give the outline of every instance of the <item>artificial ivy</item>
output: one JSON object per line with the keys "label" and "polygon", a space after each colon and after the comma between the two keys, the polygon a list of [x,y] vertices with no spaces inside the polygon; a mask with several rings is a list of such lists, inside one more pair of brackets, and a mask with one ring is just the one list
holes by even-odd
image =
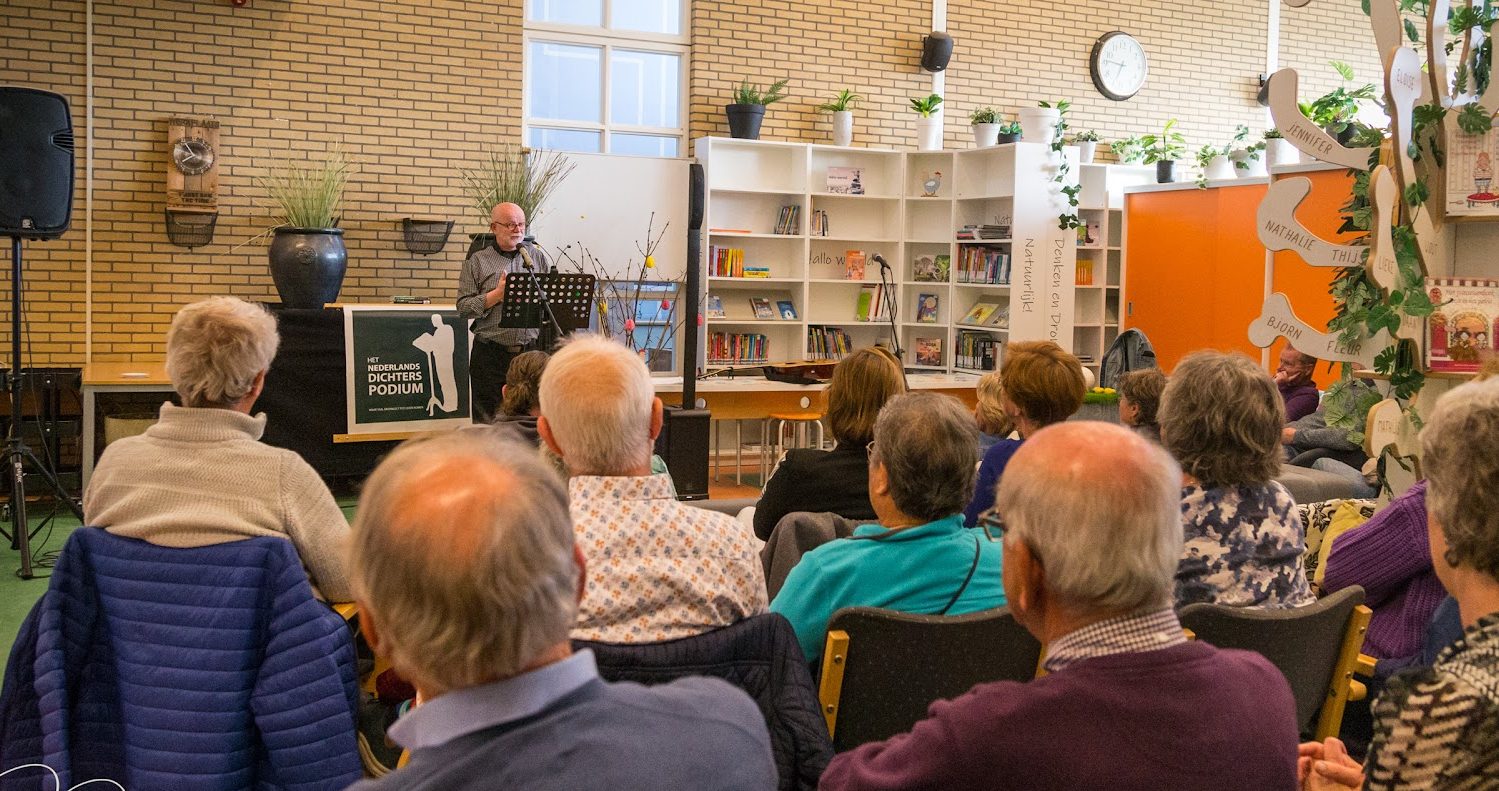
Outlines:
{"label": "artificial ivy", "polygon": [[1059,100],[1055,104],[1045,101],[1038,102],[1040,107],[1058,109],[1058,119],[1054,126],[1054,135],[1050,147],[1058,164],[1057,173],[1051,181],[1061,185],[1060,191],[1068,200],[1068,210],[1058,216],[1059,226],[1062,230],[1075,229],[1082,224],[1078,212],[1081,185],[1067,185],[1066,180],[1071,168],[1064,154],[1065,134],[1069,127],[1066,116],[1071,104],[1069,100]]}

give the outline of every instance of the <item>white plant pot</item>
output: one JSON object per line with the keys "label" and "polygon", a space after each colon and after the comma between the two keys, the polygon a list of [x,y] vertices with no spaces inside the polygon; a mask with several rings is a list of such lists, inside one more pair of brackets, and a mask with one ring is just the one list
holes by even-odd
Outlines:
{"label": "white plant pot", "polygon": [[1252,154],[1246,149],[1236,149],[1231,154],[1231,159],[1234,164],[1235,173],[1237,177],[1246,178],[1264,177],[1268,175],[1263,159],[1258,152]]}
{"label": "white plant pot", "polygon": [[974,136],[975,147],[981,148],[996,145],[997,143],[999,124],[995,123],[978,123],[972,125]]}
{"label": "white plant pot", "polygon": [[1022,139],[1029,142],[1035,142],[1050,146],[1055,136],[1055,127],[1060,117],[1060,112],[1054,108],[1031,107],[1020,109],[1018,118],[1022,128]]}
{"label": "white plant pot", "polygon": [[1210,181],[1231,179],[1235,178],[1234,167],[1229,157],[1220,154],[1212,159],[1204,169],[1204,178]]}
{"label": "white plant pot", "polygon": [[1300,152],[1291,141],[1281,138],[1272,138],[1266,141],[1267,145],[1265,155],[1268,166],[1292,165],[1300,163]]}
{"label": "white plant pot", "polygon": [[1088,164],[1093,162],[1095,157],[1097,141],[1079,141],[1078,143],[1080,164]]}
{"label": "white plant pot", "polygon": [[849,110],[832,112],[832,138],[834,146],[849,146],[852,140],[853,128],[853,112]]}
{"label": "white plant pot", "polygon": [[942,149],[942,119],[939,115],[932,117],[917,117],[917,145],[919,151],[937,151]]}

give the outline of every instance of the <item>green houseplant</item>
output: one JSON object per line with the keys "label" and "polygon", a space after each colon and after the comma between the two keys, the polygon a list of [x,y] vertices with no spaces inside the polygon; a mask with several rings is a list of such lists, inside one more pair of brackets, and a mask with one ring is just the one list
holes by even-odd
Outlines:
{"label": "green houseplant", "polygon": [[970,114],[970,122],[973,127],[975,148],[996,145],[999,130],[1000,113],[992,107],[983,107],[973,110]]}
{"label": "green houseplant", "polygon": [[942,118],[938,113],[944,97],[934,93],[922,98],[913,98],[909,100],[912,108],[917,114],[918,149],[925,151],[941,150],[942,144]]}
{"label": "green houseplant", "polygon": [[769,88],[763,92],[747,81],[742,81],[732,92],[733,102],[725,107],[731,137],[742,139],[758,139],[765,112],[766,106],[786,98],[784,90],[790,80],[782,79],[771,84]]}
{"label": "green houseplant", "polygon": [[1311,102],[1299,102],[1299,108],[1304,115],[1337,139],[1341,143],[1346,145],[1354,132],[1352,124],[1358,113],[1362,102],[1374,99],[1376,87],[1368,83],[1352,89],[1347,85],[1354,80],[1354,72],[1348,64],[1338,61],[1330,61],[1329,65],[1336,70],[1345,83]]}
{"label": "green houseplant", "polygon": [[1143,162],[1144,153],[1140,138],[1135,136],[1128,136],[1111,142],[1109,146],[1111,151],[1121,164],[1133,164]]}
{"label": "green houseplant", "polygon": [[[519,145],[504,143],[493,148],[472,166],[460,172],[465,196],[485,227],[489,225],[493,208],[500,203],[515,203],[525,214],[529,227],[534,227],[541,216],[547,199],[574,168],[574,164],[562,153],[536,150],[528,151]],[[493,241],[493,233],[473,234],[469,255]]]}
{"label": "green houseplant", "polygon": [[1003,144],[1019,142],[1022,138],[1022,128],[1018,121],[1011,120],[1003,122],[998,125],[997,143]]}
{"label": "green houseplant", "polygon": [[274,204],[274,216],[277,222],[269,252],[271,274],[282,303],[285,307],[318,309],[337,299],[347,267],[347,252],[338,223],[342,198],[352,170],[351,160],[340,144],[334,144],[323,155],[296,162],[286,161],[271,167],[256,180]]}
{"label": "green houseplant", "polygon": [[1081,163],[1091,163],[1095,160],[1097,144],[1100,136],[1095,132],[1088,129],[1073,135],[1072,142],[1079,147],[1079,159]]}
{"label": "green houseplant", "polygon": [[852,108],[862,101],[863,97],[846,88],[839,91],[833,99],[818,106],[817,111],[831,114],[833,125],[833,144],[839,146],[847,146],[851,144],[853,127],[853,115]]}
{"label": "green houseplant", "polygon": [[1167,121],[1160,134],[1148,134],[1140,137],[1143,164],[1155,164],[1157,168],[1157,183],[1168,183],[1174,181],[1174,171],[1175,161],[1186,154],[1186,138],[1174,129],[1178,120],[1173,118]]}
{"label": "green houseplant", "polygon": [[1265,158],[1268,167],[1283,165],[1297,164],[1300,160],[1299,152],[1291,142],[1285,139],[1278,129],[1269,129],[1264,132]]}

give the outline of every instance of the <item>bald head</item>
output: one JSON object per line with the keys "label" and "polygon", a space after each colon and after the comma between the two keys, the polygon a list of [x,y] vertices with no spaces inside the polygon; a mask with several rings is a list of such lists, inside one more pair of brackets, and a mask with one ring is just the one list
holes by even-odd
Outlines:
{"label": "bald head", "polygon": [[351,570],[357,597],[381,626],[381,652],[424,690],[435,692],[475,685],[516,674],[547,650],[566,640],[576,615],[579,574],[565,488],[533,448],[503,429],[474,429],[405,443],[380,464],[364,486],[352,532]]}
{"label": "bald head", "polygon": [[1165,451],[1123,427],[1107,423],[1082,421],[1059,423],[1037,432],[1020,447],[1006,468],[997,493],[996,506],[1014,539],[1025,543],[1045,571],[1047,589],[1057,598],[1080,611],[1121,612],[1168,604],[1183,539],[1180,512],[1180,469]]}
{"label": "bald head", "polygon": [[637,353],[614,341],[595,335],[577,335],[552,357],[542,375],[538,393],[542,434],[562,457],[573,474],[612,476],[639,475],[642,467],[648,471],[653,441],[660,429],[661,413],[660,401],[655,396],[650,373]]}
{"label": "bald head", "polygon": [[497,204],[492,210],[490,230],[495,236],[496,242],[500,249],[507,251],[514,250],[525,236],[527,218],[523,209],[515,203],[505,202]]}

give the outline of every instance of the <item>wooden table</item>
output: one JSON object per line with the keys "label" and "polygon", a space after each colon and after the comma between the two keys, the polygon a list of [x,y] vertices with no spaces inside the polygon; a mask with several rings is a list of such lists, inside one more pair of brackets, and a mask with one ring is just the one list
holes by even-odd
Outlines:
{"label": "wooden table", "polygon": [[135,362],[93,362],[84,364],[82,378],[82,465],[81,482],[83,489],[87,489],[95,461],[97,410],[96,396],[100,393],[139,393],[158,392],[170,394],[173,388],[166,374],[164,359]]}

